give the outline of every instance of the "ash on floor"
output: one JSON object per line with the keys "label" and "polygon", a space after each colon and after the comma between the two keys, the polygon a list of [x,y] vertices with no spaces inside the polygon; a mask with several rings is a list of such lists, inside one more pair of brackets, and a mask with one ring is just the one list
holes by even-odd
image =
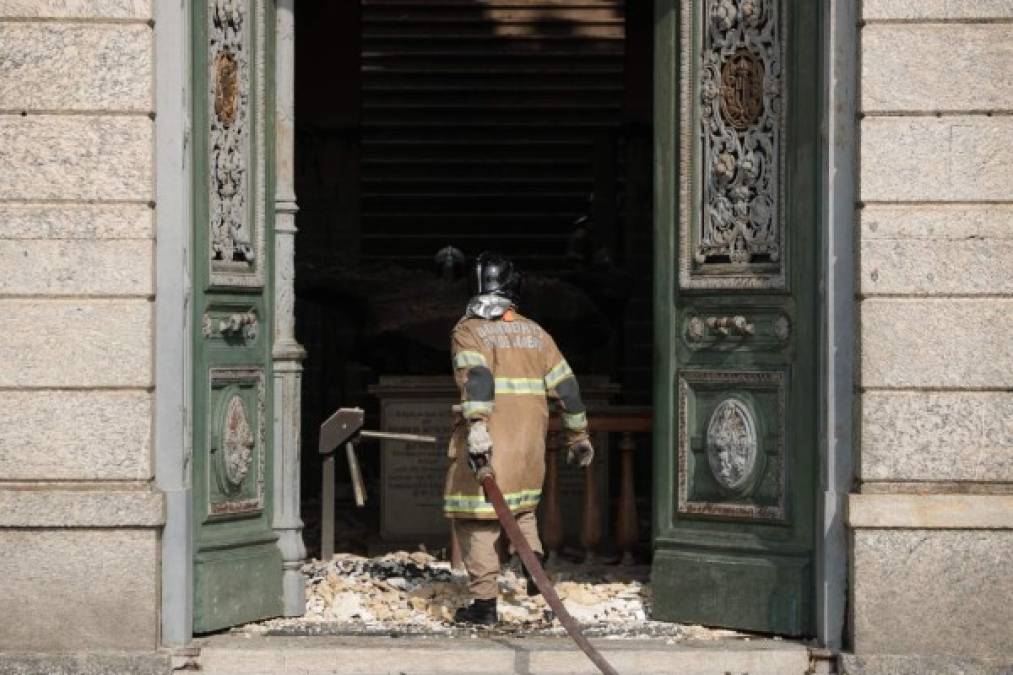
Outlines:
{"label": "ash on floor", "polygon": [[[456,609],[469,603],[466,574],[423,551],[410,553],[398,552],[371,558],[338,553],[329,561],[311,561],[302,568],[306,576],[306,616],[293,619],[275,619],[242,627],[240,631],[278,635],[347,634],[453,634],[475,630],[454,625],[451,620]],[[703,639],[714,639],[739,635],[731,631],[650,621],[651,596],[648,584],[649,566],[630,567],[560,563],[547,570],[562,601],[574,618],[583,624],[588,635],[624,637],[652,636]],[[564,633],[542,596],[529,597],[519,564],[514,560],[499,576],[499,632],[552,635]]]}

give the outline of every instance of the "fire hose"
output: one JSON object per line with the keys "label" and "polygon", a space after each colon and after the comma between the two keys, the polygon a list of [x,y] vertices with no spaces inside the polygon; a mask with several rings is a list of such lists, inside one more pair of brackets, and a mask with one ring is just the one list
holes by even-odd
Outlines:
{"label": "fire hose", "polygon": [[[399,433],[363,431],[364,411],[357,408],[338,410],[320,426],[319,449],[325,460],[323,472],[323,501],[321,547],[323,558],[333,554],[334,492],[334,451],[344,443],[357,506],[362,507],[365,502],[365,489],[355,452],[355,443],[362,438],[403,442],[436,443],[433,436]],[[534,582],[570,637],[604,675],[618,675],[618,673],[588,640],[575,620],[566,609],[508,507],[486,459],[477,459],[476,475],[495,511],[500,523]]]}
{"label": "fire hose", "polygon": [[525,538],[508,506],[489,466],[478,466],[477,477],[485,492],[486,497],[492,504],[499,521],[531,577],[560,622],[571,638],[604,675],[618,675],[618,673],[584,635],[579,625],[566,609],[536,556]]}

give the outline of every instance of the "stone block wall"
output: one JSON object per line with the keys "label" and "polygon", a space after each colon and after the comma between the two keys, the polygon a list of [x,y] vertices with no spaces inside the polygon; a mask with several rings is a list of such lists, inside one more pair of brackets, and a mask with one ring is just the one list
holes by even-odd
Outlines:
{"label": "stone block wall", "polygon": [[858,270],[859,363],[857,483],[848,505],[851,531],[850,607],[853,649],[869,672],[905,672],[897,659],[908,654],[924,669],[931,659],[971,659],[987,665],[1013,662],[1009,628],[1013,623],[1009,561],[1013,551],[1013,115],[1013,4],[1010,0],[863,0],[860,28]]}
{"label": "stone block wall", "polygon": [[163,519],[162,497],[154,488],[152,459],[154,248],[153,0],[0,0],[0,509],[0,650],[153,649],[158,645],[159,579],[159,534]]}

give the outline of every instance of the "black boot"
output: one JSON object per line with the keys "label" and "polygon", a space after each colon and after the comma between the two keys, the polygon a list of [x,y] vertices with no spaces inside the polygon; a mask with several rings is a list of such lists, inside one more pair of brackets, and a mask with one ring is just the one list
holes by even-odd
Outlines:
{"label": "black boot", "polygon": [[461,623],[474,624],[486,626],[492,626],[496,624],[498,620],[497,613],[497,600],[494,598],[490,599],[475,599],[469,606],[458,609],[454,616],[455,623]]}
{"label": "black boot", "polygon": [[[534,581],[534,580],[526,566],[522,565],[523,574],[526,580],[526,592],[529,597],[540,595],[541,593]],[[545,557],[543,554],[535,553],[535,557],[537,558],[540,565],[544,568]]]}

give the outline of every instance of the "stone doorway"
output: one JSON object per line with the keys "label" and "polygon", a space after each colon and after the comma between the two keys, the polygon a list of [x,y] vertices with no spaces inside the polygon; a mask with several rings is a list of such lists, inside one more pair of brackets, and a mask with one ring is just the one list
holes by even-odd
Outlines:
{"label": "stone doorway", "polygon": [[[278,238],[277,244],[278,278],[292,279],[290,264],[301,266],[308,262],[304,259],[296,259],[291,252],[291,234],[293,230],[289,225],[294,218],[295,195],[291,183],[296,182],[302,191],[300,201],[305,213],[312,211],[314,206],[312,202],[313,190],[306,190],[305,174],[311,167],[311,163],[305,161],[306,126],[302,116],[313,109],[315,104],[317,111],[336,110],[341,106],[335,106],[332,98],[340,98],[348,93],[348,89],[343,89],[332,85],[342,74],[352,74],[352,79],[358,86],[354,91],[361,93],[363,46],[365,34],[360,6],[355,9],[357,18],[343,15],[342,12],[352,12],[351,8],[330,7],[320,10],[333,15],[313,17],[306,7],[301,7],[301,17],[299,21],[299,59],[302,64],[311,63],[309,67],[301,66],[296,75],[303,81],[298,88],[299,114],[293,115],[294,106],[292,101],[294,88],[291,82],[294,61],[292,52],[295,42],[284,19],[286,15],[291,19],[294,3],[279,1],[278,6],[281,10],[279,16],[277,40],[278,54],[278,65],[276,82],[278,94],[277,109],[279,114],[277,130],[277,146],[279,150],[278,165],[278,185],[275,193],[276,231]],[[583,252],[583,260],[594,263],[604,258],[595,258],[595,237],[588,237],[588,234],[602,236],[603,230],[597,228],[598,223],[619,222],[620,217],[626,217],[633,212],[637,204],[644,205],[650,203],[650,180],[644,180],[642,175],[640,182],[634,180],[624,185],[623,201],[619,201],[620,192],[613,193],[611,198],[601,199],[600,194],[609,195],[609,190],[594,190],[598,197],[592,202],[585,201],[584,212],[566,224],[574,226],[581,216],[586,216],[583,228],[572,227],[580,235],[566,240],[567,245],[563,255],[549,256],[542,263],[562,262],[570,260],[569,253],[574,253],[573,259],[580,261]],[[275,390],[275,400],[288,401],[289,407],[281,406],[283,410],[302,416],[302,428],[303,465],[306,473],[303,477],[303,495],[307,497],[316,493],[319,476],[313,476],[313,469],[308,466],[317,464],[313,451],[315,444],[311,437],[319,422],[319,411],[314,412],[313,408],[304,398],[302,406],[299,402],[298,388],[289,392],[289,385],[299,381],[298,364],[301,354],[296,343],[286,338],[281,342],[294,348],[291,355],[283,354],[281,360],[291,362],[292,368],[278,369],[279,358],[275,359],[275,372],[281,373],[282,391]],[[628,7],[622,23],[623,29],[622,72],[624,77],[623,88],[628,86],[642,93],[650,92],[652,87],[650,62],[651,44],[651,18],[642,16],[640,21],[634,21],[628,13],[632,10]],[[167,609],[164,625],[169,626],[168,635],[168,642],[187,639],[191,632],[188,627],[187,608],[188,589],[193,582],[187,573],[178,577],[166,574],[165,587],[170,591],[166,597],[173,601],[172,607]],[[616,152],[623,162],[614,164],[602,161],[592,161],[592,177],[594,187],[620,182],[616,177],[617,166],[621,166],[624,180],[629,174],[630,168],[638,166],[649,171],[650,163],[651,143],[639,146],[641,155],[639,161],[627,161],[631,156],[636,157],[630,149],[632,145],[624,147],[623,152]],[[623,113],[627,131],[636,132],[638,124],[646,124],[646,128],[640,125],[641,138],[650,138],[650,121],[651,97],[649,93],[646,97],[640,96],[636,102],[625,101],[619,105]],[[334,228],[324,229],[324,241],[303,241],[312,227],[305,222],[299,222],[305,229],[300,242],[301,250],[305,251],[309,247],[318,246],[318,252],[325,256],[340,250],[361,254],[362,249],[351,245],[341,248],[338,244],[347,243],[342,235],[336,233]],[[650,334],[650,321],[642,320],[650,315],[649,291],[641,286],[640,293],[633,293],[634,301],[642,304],[628,306],[622,320],[623,335],[640,320],[640,328],[645,334]],[[644,222],[643,229],[627,228],[620,230],[617,226],[611,230],[611,236],[604,236],[603,240],[619,245],[614,249],[624,255],[630,250],[621,247],[630,242],[625,238],[625,234],[638,231],[643,238],[639,243],[650,250],[650,213],[641,212],[639,217],[628,222]],[[323,391],[326,395],[319,398],[316,403],[325,409],[345,404],[348,398],[345,394],[348,383],[344,372],[338,372],[339,378],[330,380],[323,378],[317,381],[324,383]],[[325,185],[324,194],[338,200],[351,196],[351,201],[343,201],[342,205],[355,218],[341,222],[355,222],[360,226],[360,234],[364,233],[361,228],[363,221],[356,209],[361,208],[364,195],[356,192],[337,192],[335,184]],[[324,173],[333,177],[348,174],[361,179],[361,166],[357,164],[361,157],[357,159],[354,154],[350,157],[345,156],[343,161],[333,165],[316,167],[318,180]],[[630,352],[623,351],[617,358],[613,352],[612,361],[605,359],[620,376],[614,379],[622,385],[635,380],[636,370],[635,365],[631,370],[630,363],[620,361],[617,369],[615,359],[625,359]],[[188,557],[188,549],[185,542],[185,536],[174,538],[167,538],[166,555],[175,560],[182,554],[184,559]],[[295,171],[287,158],[291,153],[294,130],[285,124],[285,120],[300,119],[300,138],[298,144],[302,147],[297,153]],[[278,292],[278,325],[286,323],[286,309],[291,307],[285,284],[280,284]],[[181,532],[186,529],[181,523],[185,509],[173,501],[168,508],[169,514],[168,521],[175,524],[175,531]],[[822,552],[824,564],[831,563],[839,568],[843,563],[843,557],[834,553],[840,550],[837,543],[830,542],[828,551]],[[292,520],[285,516],[282,523],[274,525],[276,530],[292,533],[299,539],[299,529],[302,523],[296,518]],[[325,135],[333,133],[340,137],[347,130],[330,120],[324,119],[318,128]],[[612,262],[622,263],[628,270],[641,271],[646,268],[647,264],[641,264],[633,257],[623,258],[618,255]],[[638,494],[645,495],[649,493],[650,476],[643,470],[636,473]],[[275,488],[288,497],[295,496],[298,502],[298,491],[293,492],[287,488],[290,484],[285,476],[279,471]],[[836,599],[838,590],[843,587],[840,582],[842,577],[839,570],[828,573],[834,588],[829,590]],[[353,52],[359,60],[357,67],[350,73],[348,62],[333,57],[343,52],[346,56]],[[645,380],[644,376],[649,370],[649,351],[640,354],[641,372],[641,382]],[[315,352],[313,342],[306,339],[301,324],[300,329],[300,338],[310,346],[310,360],[307,364],[313,367],[313,358],[321,355]],[[640,184],[643,190],[639,195],[641,199],[632,199],[627,191],[631,184]],[[507,43],[506,38],[515,39],[508,28],[502,35],[492,32],[493,37],[504,38],[501,44],[524,44],[520,41]],[[282,432],[283,444],[286,448],[296,447],[294,443],[290,443],[289,430],[294,428],[290,425]],[[306,288],[301,286],[297,289],[301,306],[307,306]],[[301,557],[302,553],[293,547],[289,554],[285,554],[286,560],[293,561]],[[836,522],[834,508],[826,507],[825,519],[829,522]],[[185,456],[179,459],[173,450],[167,460],[185,466]],[[816,571],[821,585],[829,577],[826,569]],[[578,40],[584,39],[579,30],[570,30],[571,39]],[[308,499],[304,499],[301,505],[305,514],[314,511],[307,503]],[[828,538],[838,537],[840,527],[834,525]],[[632,399],[632,403],[649,403],[646,393],[639,399]],[[835,410],[847,409],[846,403],[834,402]],[[361,115],[361,101],[353,96],[352,100]],[[339,33],[350,40],[335,41],[333,35]],[[411,239],[402,232],[392,238],[406,240]],[[638,26],[640,31],[634,40],[630,31]],[[379,405],[374,401],[373,420],[374,424],[378,423],[375,406]],[[325,207],[317,210],[327,212],[325,199],[316,205]],[[390,35],[380,36],[387,38],[397,38],[399,34],[394,30]],[[306,104],[307,93],[311,98],[316,98],[316,103]],[[827,226],[833,221],[832,217],[824,223],[823,232],[827,233]],[[314,539],[312,530],[306,534],[312,546]],[[639,58],[632,58],[631,54],[634,47],[640,54]],[[376,7],[396,3],[378,2],[371,3]],[[317,42],[321,45],[315,49],[307,46],[311,42]],[[306,316],[295,317],[300,324],[305,323]],[[298,181],[291,180],[291,173],[299,173]],[[313,393],[313,389],[308,385],[302,394]],[[835,295],[832,299],[835,305],[840,304],[840,298]],[[630,348],[632,341],[622,342],[623,348]],[[339,334],[346,324],[337,324],[336,328]],[[595,153],[594,157],[609,156],[609,153]],[[296,504],[296,509],[288,509],[287,513],[294,514],[300,505]],[[649,254],[641,257],[640,262],[651,259]],[[835,359],[833,365],[835,374],[839,365]],[[832,451],[829,461],[836,462],[835,455]],[[285,326],[281,326],[281,335],[286,336]],[[166,459],[167,451],[161,451],[162,459]],[[333,213],[346,213],[340,209],[335,209]],[[294,465],[286,460],[284,465],[290,467]],[[647,513],[650,509],[642,508],[641,514]],[[626,387],[624,395],[629,395],[630,389]],[[343,32],[335,27],[346,28],[352,26]],[[828,384],[832,399],[833,388]],[[326,241],[327,236],[333,237],[330,242]],[[360,392],[369,390],[360,386]],[[486,26],[486,33],[485,38],[490,37]],[[650,387],[644,386],[644,392],[648,391]],[[831,623],[838,621],[831,616]],[[607,263],[610,259],[605,255],[604,259]],[[605,234],[609,232],[609,228],[604,228]],[[639,63],[639,68],[630,67]],[[308,128],[313,129],[312,120]],[[401,4],[412,5],[411,1]],[[341,72],[342,63],[346,70]],[[332,155],[330,159],[334,160],[337,155]],[[557,25],[567,23],[561,20]],[[347,358],[340,363],[347,364]],[[313,518],[307,518],[311,525]],[[184,543],[177,546],[177,540]],[[645,154],[648,160],[643,162]],[[544,234],[541,230],[535,234]],[[831,636],[831,642],[837,640]],[[351,149],[356,149],[354,142]],[[434,273],[431,265],[430,274]],[[453,3],[465,5],[469,3]],[[159,447],[169,447],[164,444]],[[354,382],[356,378],[349,378]]]}
{"label": "stone doorway", "polygon": [[[415,418],[416,430],[444,431],[443,403],[455,397],[449,375],[448,335],[468,296],[462,262],[487,248],[515,257],[528,274],[522,310],[553,332],[575,368],[601,403],[650,406],[651,187],[651,13],[614,3],[533,3],[530,10],[498,8],[496,3],[359,3],[296,4],[296,192],[298,199],[296,254],[296,338],[306,349],[302,395],[302,514],[310,556],[318,552],[320,463],[316,453],[318,425],[338,406],[364,407],[369,426],[377,428],[399,415]],[[360,453],[370,497],[364,510],[354,508],[343,466],[338,473],[338,551],[374,554],[391,548],[441,547],[443,525],[432,505],[442,490],[441,450],[430,451],[431,464],[419,465],[404,454],[424,450],[385,448],[386,468],[375,446]],[[636,554],[644,562],[649,550],[649,438],[639,437],[641,468],[636,474],[641,542]],[[619,495],[619,452],[614,452],[600,479],[603,499]],[[393,528],[389,514],[395,508],[429,517],[417,530]],[[579,514],[564,510],[567,547],[579,547]],[[416,469],[427,474],[410,486],[403,481]],[[614,513],[614,503],[603,503],[603,512]]]}

